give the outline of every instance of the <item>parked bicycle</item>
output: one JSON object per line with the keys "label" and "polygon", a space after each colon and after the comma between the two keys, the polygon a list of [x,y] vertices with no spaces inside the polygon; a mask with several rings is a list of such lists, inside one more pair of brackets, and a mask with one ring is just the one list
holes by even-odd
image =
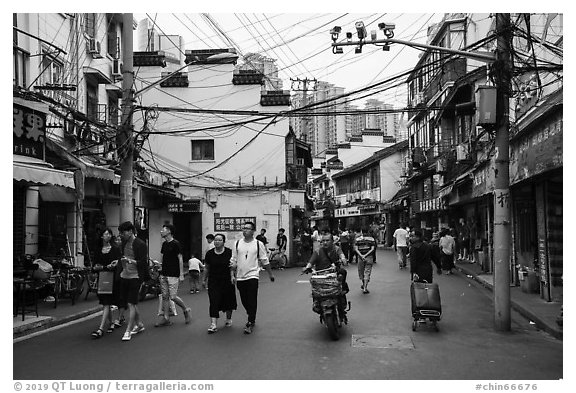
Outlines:
{"label": "parked bicycle", "polygon": [[71,299],[72,305],[74,305],[76,301],[83,291],[84,277],[85,268],[75,267],[65,263],[58,263],[54,264],[55,270],[53,274],[54,284],[53,294],[56,308],[58,301],[62,298],[67,297]]}

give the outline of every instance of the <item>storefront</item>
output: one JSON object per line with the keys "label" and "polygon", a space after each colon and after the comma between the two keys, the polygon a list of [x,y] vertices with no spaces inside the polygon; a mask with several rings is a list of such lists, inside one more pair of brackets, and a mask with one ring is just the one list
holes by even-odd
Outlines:
{"label": "storefront", "polygon": [[49,112],[47,105],[37,102],[14,98],[13,107],[13,216],[13,258],[15,264],[21,263],[26,254],[35,255],[40,254],[46,256],[67,255],[75,257],[77,253],[74,244],[77,239],[79,221],[77,219],[75,176],[73,172],[55,169],[46,159],[46,117]]}
{"label": "storefront", "polygon": [[541,111],[536,111],[521,123],[518,134],[511,140],[510,149],[511,153],[510,174],[513,226],[513,253],[519,284],[525,292],[538,294],[547,301],[562,301],[563,297],[563,132],[562,98],[561,93],[551,97]]}
{"label": "storefront", "polygon": [[362,231],[367,232],[372,224],[380,222],[382,212],[381,209],[381,204],[376,202],[368,202],[370,203],[361,204],[353,206],[335,209],[335,217],[338,221],[339,229],[350,228],[356,231]]}

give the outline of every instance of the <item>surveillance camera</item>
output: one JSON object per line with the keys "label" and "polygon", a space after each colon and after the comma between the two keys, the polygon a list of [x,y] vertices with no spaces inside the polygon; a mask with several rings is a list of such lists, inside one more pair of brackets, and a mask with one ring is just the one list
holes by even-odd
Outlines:
{"label": "surveillance camera", "polygon": [[395,24],[389,23],[379,23],[378,25],[379,29],[384,30],[391,30],[395,29]]}
{"label": "surveillance camera", "polygon": [[352,40],[353,34],[351,32],[347,32],[346,35],[347,40],[350,40],[348,41]]}
{"label": "surveillance camera", "polygon": [[364,23],[361,21],[357,22],[356,21],[355,25],[359,39],[362,40],[367,36],[367,32]]}
{"label": "surveillance camera", "polygon": [[335,26],[331,29],[330,33],[333,34],[340,34],[341,32],[341,27],[339,26]]}

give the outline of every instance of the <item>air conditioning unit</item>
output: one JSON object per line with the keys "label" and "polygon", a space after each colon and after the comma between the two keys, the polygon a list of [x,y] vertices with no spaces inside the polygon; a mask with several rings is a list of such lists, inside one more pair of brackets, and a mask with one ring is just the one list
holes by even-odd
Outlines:
{"label": "air conditioning unit", "polygon": [[118,77],[122,76],[122,68],[123,66],[119,59],[113,59],[112,68],[112,75],[116,77]]}
{"label": "air conditioning unit", "polygon": [[100,53],[101,51],[101,43],[94,38],[89,38],[87,41],[87,52],[93,56],[95,58],[100,58],[102,57]]}
{"label": "air conditioning unit", "polygon": [[462,161],[467,160],[468,156],[468,146],[465,144],[460,144],[456,146],[456,160],[458,161]]}

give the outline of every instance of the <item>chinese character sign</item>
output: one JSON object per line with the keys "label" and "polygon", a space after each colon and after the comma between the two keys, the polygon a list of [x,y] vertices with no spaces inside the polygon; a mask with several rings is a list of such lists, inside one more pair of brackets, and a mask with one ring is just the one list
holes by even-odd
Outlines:
{"label": "chinese character sign", "polygon": [[46,115],[42,112],[36,111],[30,108],[22,106],[17,104],[13,104],[13,154],[21,155],[40,159],[44,159],[44,149],[46,125]]}
{"label": "chinese character sign", "polygon": [[242,228],[245,222],[251,222],[256,223],[256,217],[215,217],[214,222],[214,232],[237,231],[242,231]]}

